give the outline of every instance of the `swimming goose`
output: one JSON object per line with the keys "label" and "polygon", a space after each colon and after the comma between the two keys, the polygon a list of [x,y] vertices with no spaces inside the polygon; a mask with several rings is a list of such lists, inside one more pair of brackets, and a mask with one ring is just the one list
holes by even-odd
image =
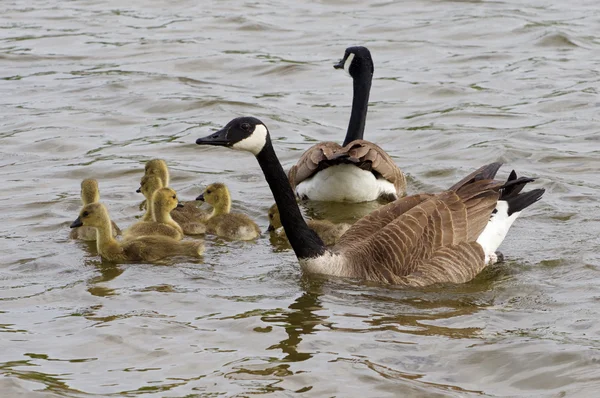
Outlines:
{"label": "swimming goose", "polygon": [[152,220],[148,221],[143,220],[134,224],[124,231],[124,239],[129,240],[141,236],[166,236],[178,240],[183,239],[183,230],[171,217],[170,212],[179,205],[176,192],[170,188],[160,188],[153,193],[146,214],[151,214]]}
{"label": "swimming goose", "polygon": [[[350,228],[350,224],[340,223],[338,225],[326,220],[307,220],[306,222],[309,228],[313,230],[321,239],[326,246],[333,246],[343,234]],[[277,204],[273,204],[268,211],[269,223],[268,232],[274,232],[280,238],[287,240],[287,237],[284,230],[278,232],[277,230],[282,227],[280,215]]]}
{"label": "swimming goose", "polygon": [[[171,215],[176,222],[181,225],[185,234],[192,235],[201,234],[205,234],[205,229],[204,220],[208,217],[208,213],[198,208],[193,201],[183,202],[183,207],[178,207],[174,209]],[[162,183],[161,187],[169,187],[170,175],[166,162],[161,159],[154,159],[147,162],[145,166],[145,173],[140,185],[144,184],[144,178],[152,176],[158,177]],[[141,186],[136,192],[141,192]]]}
{"label": "swimming goose", "polygon": [[387,201],[395,200],[405,194],[406,184],[405,176],[392,159],[383,149],[371,142],[363,139],[367,113],[369,96],[374,68],[369,50],[364,47],[350,47],[346,49],[344,57],[334,68],[346,70],[353,79],[354,91],[351,115],[345,139],[342,146],[335,142],[321,142],[311,147],[303,153],[297,164],[290,168],[288,177],[292,187],[300,199],[341,202],[365,202],[379,199]]}
{"label": "swimming goose", "polygon": [[105,207],[99,202],[84,206],[76,220],[71,224],[71,228],[83,226],[89,226],[97,229],[97,248],[100,255],[108,261],[122,262],[135,261],[155,261],[167,257],[182,255],[196,257],[201,256],[204,251],[204,243],[200,241],[179,241],[163,236],[144,236],[121,242],[117,241],[111,234],[110,217]]}
{"label": "swimming goose", "polygon": [[204,201],[213,206],[213,210],[206,222],[207,232],[222,237],[233,240],[251,240],[257,238],[260,234],[260,230],[256,223],[246,215],[241,213],[231,213],[231,199],[229,191],[226,185],[221,183],[214,183],[206,187],[201,195],[197,197],[197,200]]}
{"label": "swimming goose", "polygon": [[[95,203],[99,201],[99,190],[97,181],[94,179],[84,179],[81,183],[81,198],[83,206],[91,203]],[[95,228],[89,227],[79,227],[71,230],[69,238],[87,241],[96,241],[96,232]],[[112,228],[112,235],[116,236],[122,233],[121,232],[117,225],[113,222],[111,222]]]}
{"label": "swimming goose", "polygon": [[463,283],[472,279],[487,265],[497,261],[496,251],[521,211],[541,198],[544,188],[520,193],[525,184],[534,180],[530,178],[518,178],[512,172],[506,184],[493,180],[500,164],[496,163],[483,167],[447,191],[437,194],[418,194],[399,199],[372,212],[358,221],[343,235],[335,246],[327,248],[315,232],[310,229],[303,218],[290,185],[273,148],[267,127],[258,119],[251,117],[235,118],[219,131],[196,141],[200,145],[225,146],[254,153],[281,212],[281,221],[291,245],[303,270],[310,272],[394,284],[413,286],[424,286],[440,282]]}

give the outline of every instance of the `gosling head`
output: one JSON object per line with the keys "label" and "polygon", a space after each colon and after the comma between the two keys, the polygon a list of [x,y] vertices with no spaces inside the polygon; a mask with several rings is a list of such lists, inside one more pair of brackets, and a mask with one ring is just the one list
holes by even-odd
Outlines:
{"label": "gosling head", "polygon": [[252,117],[239,117],[232,120],[222,129],[206,137],[197,139],[196,143],[200,145],[226,146],[238,150],[243,150],[252,152],[256,157],[270,140],[268,129],[259,119]]}
{"label": "gosling head", "polygon": [[109,225],[110,219],[107,211],[105,207],[101,203],[97,202],[86,205],[82,208],[77,218],[70,226],[70,228],[74,228],[82,226],[87,226],[99,228],[104,226]]}
{"label": "gosling head", "polygon": [[136,192],[143,194],[146,199],[150,200],[155,192],[163,187],[163,183],[161,178],[155,175],[147,175],[141,178],[140,187]]}
{"label": "gosling head", "polygon": [[95,203],[99,201],[99,193],[98,184],[95,179],[84,179],[81,183],[81,198],[84,205],[90,204],[91,203]]}
{"label": "gosling head", "polygon": [[175,191],[170,188],[162,188],[154,192],[152,199],[153,205],[155,210],[164,209],[169,212],[177,207],[181,207],[184,205],[180,205]]}
{"label": "gosling head", "polygon": [[275,204],[270,207],[270,208],[268,212],[269,224],[267,231],[269,232],[277,230],[278,228],[282,227],[279,210],[276,204]]}
{"label": "gosling head", "polygon": [[146,162],[145,169],[145,176],[154,175],[159,177],[162,181],[164,186],[168,186],[169,182],[169,174],[168,167],[165,161],[161,159],[153,159]]}
{"label": "gosling head", "polygon": [[373,61],[369,50],[365,47],[359,46],[349,47],[345,50],[344,56],[337,64],[333,65],[335,69],[343,69],[353,78],[357,78],[365,75],[372,76],[374,71]]}
{"label": "gosling head", "polygon": [[229,213],[231,205],[230,193],[226,185],[222,183],[213,183],[206,187],[203,193],[196,198],[195,200],[204,201],[212,206],[216,209],[223,210],[224,213]]}

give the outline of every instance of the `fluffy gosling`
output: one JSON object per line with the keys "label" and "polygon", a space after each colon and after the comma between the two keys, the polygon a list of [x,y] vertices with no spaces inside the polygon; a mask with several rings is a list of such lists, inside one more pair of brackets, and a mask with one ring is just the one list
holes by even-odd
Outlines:
{"label": "fluffy gosling", "polygon": [[179,241],[163,236],[144,236],[121,242],[117,241],[112,235],[111,221],[106,208],[100,203],[94,203],[84,206],[76,220],[71,224],[71,228],[86,226],[97,228],[97,246],[99,254],[106,260],[116,262],[156,261],[168,257],[181,255],[185,256],[200,257],[204,251],[204,243],[200,241]]}
{"label": "fluffy gosling", "polygon": [[[341,236],[352,226],[344,223],[336,224],[326,220],[306,220],[307,224],[321,239],[326,246],[331,246],[335,245]],[[287,241],[287,237],[284,230],[282,228],[279,232],[278,229],[282,227],[279,210],[276,204],[273,204],[268,211],[269,223],[268,231],[274,233],[279,237]]]}
{"label": "fluffy gosling", "polygon": [[208,186],[204,191],[196,200],[204,201],[213,207],[213,211],[206,222],[207,232],[208,233],[232,240],[252,240],[260,236],[260,230],[256,223],[246,215],[241,213],[231,213],[231,199],[229,191],[225,184],[219,183],[215,183]]}
{"label": "fluffy gosling", "polygon": [[[98,182],[94,179],[84,179],[81,183],[81,193],[80,193],[83,206],[93,203],[98,203],[100,198],[99,193]],[[87,241],[96,241],[96,228],[82,226],[82,227],[72,229],[69,236],[73,239],[77,239]],[[112,230],[112,235],[116,236],[122,233],[121,232],[117,225],[113,222],[111,222]]]}
{"label": "fluffy gosling", "polygon": [[140,221],[133,225],[124,232],[124,238],[128,240],[140,236],[167,236],[180,241],[183,237],[183,230],[171,217],[170,212],[179,205],[176,193],[170,188],[160,188],[153,193],[150,203],[146,214],[150,213],[153,219],[152,221]]}

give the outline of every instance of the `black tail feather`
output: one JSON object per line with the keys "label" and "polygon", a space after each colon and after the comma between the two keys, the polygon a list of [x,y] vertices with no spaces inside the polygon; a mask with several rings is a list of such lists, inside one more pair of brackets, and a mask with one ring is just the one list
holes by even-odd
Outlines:
{"label": "black tail feather", "polygon": [[477,181],[489,179],[493,180],[497,172],[502,165],[502,163],[496,162],[481,167],[475,171],[468,175],[460,181],[449,188],[449,190],[456,191],[463,186]]}
{"label": "black tail feather", "polygon": [[542,188],[534,189],[534,190],[519,194],[513,195],[505,200],[508,202],[508,214],[509,216],[516,212],[521,211],[539,200],[540,200],[545,191],[546,190]]}
{"label": "black tail feather", "polygon": [[520,193],[527,183],[535,181],[535,178],[522,177],[518,177],[514,169],[510,174],[508,178],[506,183],[500,188],[500,200],[508,200],[508,199],[516,196]]}

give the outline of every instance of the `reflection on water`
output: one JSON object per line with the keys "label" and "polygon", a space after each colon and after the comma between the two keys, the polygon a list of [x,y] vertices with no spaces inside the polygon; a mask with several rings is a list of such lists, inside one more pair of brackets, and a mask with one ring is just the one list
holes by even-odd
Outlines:
{"label": "reflection on water", "polygon": [[[598,157],[598,72],[597,1],[563,3],[540,0],[489,2],[475,1],[351,2],[190,2],[89,0],[85,2],[8,2],[0,16],[0,92],[0,173],[3,183],[0,231],[0,387],[4,396],[247,396],[252,395],[338,397],[596,396],[600,377],[598,366],[600,242]],[[441,191],[484,163],[505,161],[498,177],[506,177],[511,169],[537,177],[536,185],[547,189],[543,199],[520,217],[502,247],[508,262],[489,268],[470,284],[413,289],[303,275],[290,249],[265,234],[255,242],[231,242],[209,237],[204,259],[174,259],[155,264],[114,264],[101,260],[94,244],[68,240],[68,226],[80,210],[79,185],[83,178],[98,178],[102,197],[116,223],[125,228],[138,218],[141,196],[135,193],[146,159],[165,158],[172,170],[172,185],[182,199],[194,199],[209,182],[227,182],[236,208],[252,216],[264,232],[273,198],[253,156],[220,148],[200,148],[193,142],[236,116],[251,114],[266,121],[283,166],[289,168],[310,145],[323,140],[341,141],[349,119],[352,80],[332,67],[348,45],[366,44],[374,54],[375,70],[365,137],[385,148],[408,176],[408,192]],[[301,203],[307,217],[351,223],[378,204],[347,204]]]}

